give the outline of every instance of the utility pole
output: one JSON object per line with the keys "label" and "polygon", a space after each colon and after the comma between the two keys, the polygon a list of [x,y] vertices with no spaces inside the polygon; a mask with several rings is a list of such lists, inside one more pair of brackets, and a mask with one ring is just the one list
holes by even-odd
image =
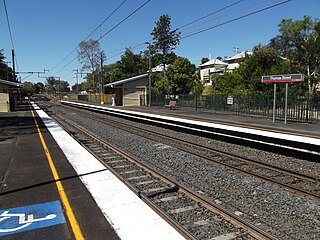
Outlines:
{"label": "utility pole", "polygon": [[60,84],[61,80],[60,82],[60,77],[58,77],[57,76],[58,82],[59,80],[58,85],[59,99],[60,99],[61,92],[60,89]]}
{"label": "utility pole", "polygon": [[101,52],[101,59],[99,60],[101,60],[100,64],[101,62],[100,69],[100,74],[101,90],[101,104],[102,104],[106,103],[104,101],[104,88],[103,73],[103,55]]}
{"label": "utility pole", "polygon": [[78,74],[78,69],[75,69],[72,71],[76,72],[76,85],[77,83],[76,90],[77,95],[79,92],[79,87],[78,80],[78,76],[79,72]]}
{"label": "utility pole", "polygon": [[15,58],[14,49],[12,49],[12,57],[13,71],[13,81],[16,81],[16,77],[15,66]]}
{"label": "utility pole", "polygon": [[74,69],[73,71],[74,71],[76,75],[77,87],[76,92],[77,90],[77,94],[79,94],[79,81],[78,83],[79,79],[79,75],[80,75],[82,79],[84,73],[85,74],[87,75],[92,73],[88,72],[81,72],[81,71],[80,69],[80,73],[78,69]]}

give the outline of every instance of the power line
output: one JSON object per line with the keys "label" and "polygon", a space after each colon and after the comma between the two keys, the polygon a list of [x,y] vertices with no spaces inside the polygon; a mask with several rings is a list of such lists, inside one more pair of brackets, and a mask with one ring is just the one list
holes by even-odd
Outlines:
{"label": "power line", "polygon": [[[147,1],[141,5],[136,9],[132,12],[126,17],[118,23],[108,31],[102,35],[99,39],[94,41],[93,44],[97,43],[98,42],[103,38],[110,33],[116,28],[119,26],[130,17],[140,10],[141,9],[148,3],[152,0],[149,0]],[[78,58],[76,57],[73,59],[67,64],[57,71],[54,75],[55,75],[62,70],[72,63],[74,61]],[[77,47],[76,48],[77,50]]]}
{"label": "power line", "polygon": [[226,6],[220,9],[210,13],[204,16],[194,20],[182,26],[177,28],[176,30],[181,30],[181,29],[186,27],[190,25],[206,18],[210,16],[220,12],[236,5],[244,1],[245,0],[241,0],[239,1],[238,1],[232,4]]}
{"label": "power line", "polygon": [[131,13],[125,18],[117,24],[111,29],[100,37],[97,41],[99,41],[105,36],[111,32],[117,27],[120,25],[130,17],[140,10],[141,9],[148,3],[152,0],[148,0],[135,10]]}
{"label": "power line", "polygon": [[17,67],[17,70],[19,70],[18,61],[17,62],[17,57],[14,50],[14,43],[11,29],[10,24],[8,13],[8,12],[5,0],[3,0],[5,11],[7,23],[10,37],[12,47],[12,51],[14,56],[11,57],[16,59],[15,60],[14,62],[13,60],[13,68],[15,68],[14,65],[18,66]]}
{"label": "power line", "polygon": [[[89,35],[84,39],[84,41],[86,40],[102,26],[116,11],[127,1],[125,0],[124,0],[107,16]],[[69,54],[62,59],[62,61],[61,61],[53,68],[50,70],[52,71],[56,68],[62,63],[71,55],[73,54],[78,47],[77,45]]]}
{"label": "power line", "polygon": [[[180,36],[180,40],[199,34],[210,30],[236,21],[247,17],[267,10],[292,1],[293,0],[287,0],[280,2],[263,8],[258,10],[253,11],[235,18],[228,20],[210,27],[209,27],[192,32],[181,37]],[[149,0],[132,13],[110,30],[107,32],[97,40],[95,41],[97,42],[99,41],[118,26],[141,8],[147,3],[151,0]],[[205,16],[190,22],[177,29],[180,29],[190,25],[205,18],[205,17],[213,15],[213,13],[205,15]],[[228,8],[232,6],[230,5],[227,6],[214,12],[215,13],[219,12]],[[125,52],[124,50],[123,52],[119,53],[115,53],[115,55],[112,55],[109,59],[119,55]],[[140,47],[146,43],[142,43],[130,49],[137,48],[142,48]],[[72,60],[66,65],[61,69],[59,71],[66,67],[77,58],[75,58]],[[233,6],[237,4],[243,1],[244,0],[234,3]]]}
{"label": "power line", "polygon": [[[223,11],[244,1],[245,0],[242,0],[238,1],[229,5],[228,5],[206,15],[187,23],[175,29],[175,30],[179,30],[186,27],[190,25],[206,18],[213,15]],[[112,55],[107,58],[110,59],[111,59],[120,55],[126,52],[124,51],[120,50],[116,52],[109,54]],[[139,49],[143,48],[141,46],[145,45],[145,42],[142,43],[137,45],[133,47],[128,47],[131,49]],[[152,39],[150,39],[150,40],[146,42],[152,42]],[[219,19],[218,17],[217,19]]]}
{"label": "power line", "polygon": [[180,39],[184,39],[201,33],[227,24],[247,17],[261,12],[278,6],[289,2],[293,0],[285,0],[285,1],[275,4],[269,6],[252,12],[248,13],[230,20],[228,20],[224,22],[220,23],[210,27],[205,28],[201,30],[195,31],[192,33],[186,35],[180,38]]}
{"label": "power line", "polygon": [[[244,1],[245,0],[241,0],[226,6],[220,9],[210,13],[204,16],[194,20],[179,27],[174,30],[179,30],[188,26],[199,21],[217,13],[218,13]],[[112,55],[107,58],[110,59],[111,59],[120,55],[126,52],[124,51],[119,51],[121,52],[112,53]],[[145,45],[145,42],[142,43],[136,46],[129,48],[132,49],[141,48],[141,46]],[[146,42],[152,42],[152,39],[150,39],[150,40]]]}
{"label": "power line", "polygon": [[[119,52],[111,53],[112,55],[107,58],[110,59],[111,59],[120,55],[126,52],[124,51],[120,51],[119,49]],[[130,50],[136,49],[140,49],[144,48],[145,43],[145,42],[132,47],[129,47]]]}
{"label": "power line", "polygon": [[9,33],[11,41],[12,47],[12,49],[14,49],[14,45],[11,29],[9,19],[7,8],[5,0],[3,0],[5,10],[7,22]]}
{"label": "power line", "polygon": [[126,1],[126,0],[122,1],[109,15],[109,16],[106,17],[101,24],[98,25],[100,26],[98,26],[83,40],[86,40],[95,32],[111,17]]}
{"label": "power line", "polygon": [[[230,15],[236,14],[242,10],[246,10],[250,8],[251,7],[258,5],[262,3],[264,3],[269,0],[262,0],[262,1],[255,3],[240,9],[235,10],[235,11],[224,14],[223,13],[223,17],[226,17]],[[199,23],[195,25],[185,28],[184,31],[187,29],[195,28],[205,24],[213,21],[214,20],[218,20],[222,18],[222,16],[219,16],[210,20],[204,21],[206,22]],[[199,20],[203,20],[201,19],[203,18],[199,19]],[[189,23],[188,25],[190,25]]]}

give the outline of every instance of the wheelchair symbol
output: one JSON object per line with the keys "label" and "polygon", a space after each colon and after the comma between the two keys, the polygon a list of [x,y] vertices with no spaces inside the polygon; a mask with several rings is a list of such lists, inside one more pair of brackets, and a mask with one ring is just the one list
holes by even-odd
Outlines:
{"label": "wheelchair symbol", "polygon": [[[17,231],[21,229],[25,228],[31,225],[32,223],[37,222],[49,220],[56,218],[56,215],[54,214],[50,214],[45,217],[41,218],[34,218],[33,214],[28,214],[28,215],[21,213],[11,213],[10,215],[9,211],[5,211],[1,214],[0,215],[0,233],[12,232]],[[15,223],[16,226],[10,227],[12,228],[1,229],[1,223],[5,222],[5,221],[10,219],[11,221],[11,218],[15,218],[17,217],[18,219],[18,223],[19,224]]]}

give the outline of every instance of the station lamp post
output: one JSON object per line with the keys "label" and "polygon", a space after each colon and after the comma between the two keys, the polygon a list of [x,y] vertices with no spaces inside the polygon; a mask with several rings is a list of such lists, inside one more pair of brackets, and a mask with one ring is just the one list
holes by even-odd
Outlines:
{"label": "station lamp post", "polygon": [[76,76],[76,82],[77,86],[76,84],[76,91],[78,95],[79,93],[79,88],[78,77],[78,73],[79,75],[78,69],[74,69],[73,71],[75,72]]}
{"label": "station lamp post", "polygon": [[145,44],[148,44],[148,50],[149,66],[148,76],[149,88],[149,102],[148,106],[150,107],[152,106],[151,101],[152,101],[151,98],[151,73],[152,75],[151,66],[151,46],[150,42],[145,42]]}

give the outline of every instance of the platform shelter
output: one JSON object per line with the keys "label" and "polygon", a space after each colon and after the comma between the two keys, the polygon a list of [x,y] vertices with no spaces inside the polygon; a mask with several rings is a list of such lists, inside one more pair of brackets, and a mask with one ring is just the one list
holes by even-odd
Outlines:
{"label": "platform shelter", "polygon": [[0,112],[8,112],[13,111],[17,109],[18,100],[19,92],[23,85],[22,84],[18,82],[14,82],[0,79]]}

